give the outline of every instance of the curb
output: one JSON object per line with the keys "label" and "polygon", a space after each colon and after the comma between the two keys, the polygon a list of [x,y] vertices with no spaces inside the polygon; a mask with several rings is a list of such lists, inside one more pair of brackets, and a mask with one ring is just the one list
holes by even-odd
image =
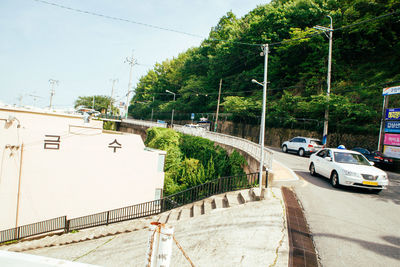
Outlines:
{"label": "curb", "polygon": [[319,265],[316,251],[312,240],[312,236],[308,228],[304,214],[302,209],[300,206],[295,193],[287,187],[282,187],[282,193],[286,208],[287,224],[288,228],[289,250],[289,267],[296,266],[318,267]]}

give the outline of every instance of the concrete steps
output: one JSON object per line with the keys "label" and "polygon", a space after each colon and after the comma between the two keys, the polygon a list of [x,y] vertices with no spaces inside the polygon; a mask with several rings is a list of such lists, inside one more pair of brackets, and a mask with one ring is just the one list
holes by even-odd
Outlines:
{"label": "concrete steps", "polygon": [[34,240],[28,240],[5,246],[0,246],[0,249],[18,252],[40,248],[60,245],[64,245],[103,237],[116,234],[144,229],[149,227],[150,222],[157,221],[161,223],[175,223],[179,221],[189,220],[191,218],[213,213],[221,209],[238,206],[253,201],[257,201],[266,197],[265,191],[257,188],[248,189],[230,192],[218,195],[165,212],[161,214],[154,216],[112,224],[106,226],[102,226],[81,230],[75,233],[71,233],[59,235],[48,236]]}

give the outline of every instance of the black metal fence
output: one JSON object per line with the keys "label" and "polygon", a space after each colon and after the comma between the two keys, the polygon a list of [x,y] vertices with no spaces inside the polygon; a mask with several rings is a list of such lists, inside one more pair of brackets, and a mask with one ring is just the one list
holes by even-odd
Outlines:
{"label": "black metal fence", "polygon": [[25,225],[10,229],[0,231],[0,243],[10,241],[16,240],[32,236],[46,233],[60,230],[64,230],[67,222],[66,216],[56,218],[31,224]]}
{"label": "black metal fence", "polygon": [[224,177],[213,180],[172,195],[167,196],[161,199],[98,213],[68,220],[66,216],[56,218],[32,224],[22,226],[15,228],[0,231],[0,243],[17,240],[27,237],[33,236],[55,231],[61,231],[68,232],[88,228],[145,217],[158,214],[208,197],[214,195],[230,191],[254,187],[259,185],[259,173],[253,173],[236,176]]}

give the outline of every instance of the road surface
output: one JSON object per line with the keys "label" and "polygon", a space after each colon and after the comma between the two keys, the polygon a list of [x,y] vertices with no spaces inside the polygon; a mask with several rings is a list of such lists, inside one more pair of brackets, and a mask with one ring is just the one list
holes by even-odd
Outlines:
{"label": "road surface", "polygon": [[274,148],[274,159],[294,170],[300,179],[293,182],[283,182],[283,184],[293,187],[305,211],[306,216],[322,266],[326,267],[335,266],[400,266],[400,174],[388,172],[390,183],[388,189],[383,191],[379,194],[375,194],[363,189],[353,188],[343,188],[336,189],[331,186],[328,179],[321,177],[313,177],[308,172],[309,158],[302,158],[294,154],[285,154]]}

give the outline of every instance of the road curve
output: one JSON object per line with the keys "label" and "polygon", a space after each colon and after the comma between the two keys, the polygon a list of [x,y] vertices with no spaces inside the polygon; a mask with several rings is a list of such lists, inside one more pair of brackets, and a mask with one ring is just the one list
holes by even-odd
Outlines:
{"label": "road curve", "polygon": [[296,172],[300,179],[296,181],[279,183],[274,186],[286,185],[293,188],[303,207],[305,214],[319,257],[321,265],[325,267],[342,266],[400,266],[400,174],[388,172],[390,183],[388,189],[379,194],[375,194],[363,189],[341,187],[343,188],[336,189],[331,186],[328,180],[322,177],[313,177],[308,172],[309,159],[292,154],[285,154],[274,148],[274,159]]}

